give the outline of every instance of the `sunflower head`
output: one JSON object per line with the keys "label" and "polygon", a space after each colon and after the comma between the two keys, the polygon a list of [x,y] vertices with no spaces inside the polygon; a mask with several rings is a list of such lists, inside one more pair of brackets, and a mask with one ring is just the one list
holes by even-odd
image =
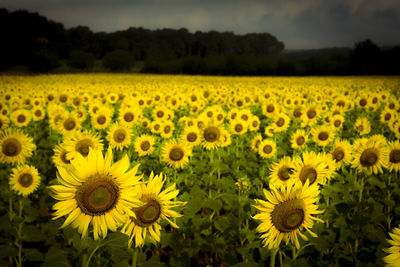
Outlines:
{"label": "sunflower head", "polygon": [[35,167],[28,165],[20,165],[12,170],[12,174],[10,178],[9,183],[13,191],[17,192],[16,193],[25,197],[34,192],[38,187],[40,183],[40,177],[38,171]]}
{"label": "sunflower head", "polygon": [[140,157],[144,156],[149,155],[154,151],[154,148],[155,140],[153,136],[145,134],[142,135],[136,138],[134,144],[135,150],[139,155]]}
{"label": "sunflower head", "polygon": [[12,129],[8,127],[0,136],[0,162],[9,163],[13,164],[16,163],[22,163],[26,158],[31,156],[33,151],[36,147],[33,142],[32,138],[27,136],[19,130]]}
{"label": "sunflower head", "polygon": [[178,142],[175,140],[171,140],[163,145],[162,150],[162,160],[167,163],[170,167],[177,168],[182,168],[187,164],[189,160],[189,156],[191,155],[191,148],[188,146],[183,142]]}

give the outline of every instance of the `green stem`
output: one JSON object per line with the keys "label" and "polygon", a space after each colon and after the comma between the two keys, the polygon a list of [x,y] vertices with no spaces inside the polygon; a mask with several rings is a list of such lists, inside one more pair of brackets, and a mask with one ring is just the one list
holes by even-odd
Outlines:
{"label": "green stem", "polygon": [[97,245],[99,246],[95,246],[97,247],[92,251],[87,260],[85,267],[89,267],[89,265],[91,258],[94,256],[95,252],[102,246]]}
{"label": "green stem", "polygon": [[133,248],[132,259],[132,267],[136,267],[137,261],[138,250],[137,248]]}
{"label": "green stem", "polygon": [[361,203],[363,194],[364,184],[364,175],[362,175],[360,183],[361,187],[359,197],[359,203]]}
{"label": "green stem", "polygon": [[87,253],[83,253],[85,254],[82,254],[81,259],[81,266],[84,267],[88,267]]}
{"label": "green stem", "polygon": [[280,248],[275,248],[277,249],[273,249],[271,253],[270,267],[275,267],[275,261],[276,255],[279,249]]}
{"label": "green stem", "polygon": [[[17,238],[15,242],[17,247],[18,247],[18,262],[17,266],[20,267],[22,267],[22,251],[23,245],[22,247],[22,242],[20,242],[21,238],[22,238],[22,234],[23,220],[22,220],[18,227],[17,236]],[[19,209],[18,216],[22,218],[22,214],[23,208],[22,198],[20,198],[19,201]]]}
{"label": "green stem", "polygon": [[297,253],[296,248],[295,246],[292,246],[292,260],[295,261],[297,257]]}
{"label": "green stem", "polygon": [[280,267],[283,267],[283,258],[282,253],[279,249],[279,257]]}

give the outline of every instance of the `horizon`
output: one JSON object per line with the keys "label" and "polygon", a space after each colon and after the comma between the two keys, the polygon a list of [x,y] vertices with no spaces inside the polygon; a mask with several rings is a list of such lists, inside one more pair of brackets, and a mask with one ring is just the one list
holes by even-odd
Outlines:
{"label": "horizon", "polygon": [[353,47],[358,42],[369,39],[380,46],[395,46],[400,44],[400,2],[391,0],[382,1],[378,3],[371,0],[354,0],[350,1],[340,0],[326,2],[315,0],[292,1],[288,0],[277,3],[270,1],[253,0],[245,3],[237,0],[225,0],[215,3],[209,0],[201,2],[194,0],[186,1],[174,0],[167,3],[163,0],[149,0],[144,2],[136,0],[100,1],[89,0],[85,1],[69,0],[50,1],[46,0],[5,0],[1,7],[12,12],[18,10],[26,10],[30,12],[36,12],[50,20],[61,23],[68,29],[79,26],[89,27],[93,32],[103,32],[107,33],[126,30],[132,27],[137,28],[141,27],[149,30],[186,28],[190,32],[203,31],[232,32],[238,35],[244,35],[248,33],[269,33],[285,44],[285,50],[308,50],[330,48]]}

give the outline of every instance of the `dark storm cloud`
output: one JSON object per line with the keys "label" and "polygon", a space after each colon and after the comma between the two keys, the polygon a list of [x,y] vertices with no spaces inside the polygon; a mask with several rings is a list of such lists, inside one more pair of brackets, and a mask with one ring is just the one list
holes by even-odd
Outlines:
{"label": "dark storm cloud", "polygon": [[391,45],[400,44],[400,0],[385,0],[381,1],[371,0],[284,0],[280,1],[244,0],[205,0],[201,1],[189,0],[45,0],[3,0],[2,6],[11,10],[24,9],[38,12],[56,21],[62,22],[67,28],[79,25],[86,25],[95,31],[112,31],[125,29],[131,26],[136,27],[140,26],[151,29],[162,28],[187,28],[191,31],[202,30],[232,31],[241,34],[252,32],[269,32],[285,43],[287,48],[313,48],[339,46],[351,46],[356,42],[368,38],[381,45]]}

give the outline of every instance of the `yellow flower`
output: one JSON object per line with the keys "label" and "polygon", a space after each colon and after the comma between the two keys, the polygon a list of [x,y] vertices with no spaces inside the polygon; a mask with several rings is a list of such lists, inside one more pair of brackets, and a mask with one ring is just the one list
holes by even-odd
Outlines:
{"label": "yellow flower", "polygon": [[183,168],[185,164],[189,163],[189,157],[191,154],[191,148],[186,145],[186,143],[180,143],[175,140],[171,140],[164,144],[162,148],[161,156],[163,161],[167,163],[170,167],[172,167],[176,169]]}
{"label": "yellow flower", "polygon": [[392,239],[387,239],[387,242],[392,246],[388,248],[385,248],[382,250],[390,255],[383,257],[383,261],[387,264],[384,266],[393,267],[399,267],[400,265],[400,228],[394,228],[391,234],[390,232],[389,235]]}
{"label": "yellow flower", "polygon": [[118,122],[113,124],[110,128],[108,132],[107,139],[108,140],[111,147],[120,150],[122,150],[130,145],[131,141],[132,135],[129,128],[126,126],[120,125]]}
{"label": "yellow flower", "polygon": [[333,128],[325,125],[324,125],[314,128],[311,132],[313,139],[313,141],[319,146],[325,147],[326,146],[333,140],[334,136],[335,133]]}
{"label": "yellow flower", "polygon": [[131,216],[122,228],[122,232],[130,236],[129,245],[130,247],[134,239],[134,247],[142,247],[148,237],[160,243],[161,232],[160,234],[161,227],[160,222],[165,219],[173,228],[180,228],[169,218],[175,218],[183,216],[172,209],[172,208],[185,205],[187,202],[173,201],[179,193],[174,184],[173,184],[163,191],[161,190],[165,182],[165,178],[162,174],[154,176],[154,173],[152,172],[146,184],[142,184],[138,186],[138,198],[143,204],[132,209],[134,216]]}
{"label": "yellow flower", "polygon": [[74,158],[79,154],[83,156],[83,157],[87,157],[89,152],[89,148],[102,151],[103,147],[102,140],[98,136],[98,135],[92,132],[88,131],[80,132],[77,131],[70,134],[66,137],[64,142],[65,148],[68,152],[67,159],[70,160]]}
{"label": "yellow flower", "polygon": [[358,117],[354,125],[355,130],[361,135],[365,135],[370,133],[371,129],[370,123],[369,122],[367,118],[363,117]]}
{"label": "yellow flower", "polygon": [[136,138],[134,144],[135,150],[139,155],[140,157],[144,156],[149,155],[154,151],[154,145],[155,141],[153,136],[145,134],[142,135]]}
{"label": "yellow flower", "polygon": [[32,120],[32,116],[30,112],[30,111],[23,109],[19,109],[13,112],[12,112],[10,117],[12,122],[18,127],[23,127],[27,126],[30,121]]}
{"label": "yellow flower", "polygon": [[398,140],[391,142],[388,144],[389,150],[389,161],[387,167],[390,172],[394,171],[398,172],[400,169],[400,141]]}
{"label": "yellow flower", "polygon": [[276,187],[284,186],[286,184],[291,181],[290,178],[292,177],[290,177],[293,171],[294,166],[290,157],[285,156],[282,158],[277,162],[273,163],[271,170],[270,177],[270,182],[268,182]]}
{"label": "yellow flower", "polygon": [[364,138],[358,139],[354,142],[353,149],[353,154],[354,158],[352,164],[352,168],[354,168],[359,172],[364,172],[377,174],[383,172],[382,167],[386,167],[389,162],[389,148],[387,147],[386,140],[383,136],[379,135],[375,135],[369,138]]}
{"label": "yellow flower", "polygon": [[303,185],[308,181],[311,186],[315,183],[320,184],[325,184],[327,178],[329,173],[328,165],[323,156],[312,151],[313,152],[304,152],[301,158],[297,158],[293,160],[294,170],[290,177],[296,180],[301,181]]}
{"label": "yellow flower", "polygon": [[10,178],[9,183],[13,191],[14,191],[19,195],[21,195],[25,197],[34,192],[38,187],[40,183],[40,177],[38,171],[34,166],[26,165],[21,165],[11,170],[12,174]]}
{"label": "yellow flower", "polygon": [[261,157],[266,159],[267,158],[271,158],[275,156],[276,152],[276,142],[270,139],[264,139],[259,145],[258,152]]}
{"label": "yellow flower", "polygon": [[193,126],[189,127],[185,127],[182,135],[181,138],[182,141],[193,147],[199,145],[201,141],[200,134],[200,133],[197,127]]}
{"label": "yellow flower", "polygon": [[36,147],[31,137],[29,137],[19,130],[15,130],[8,127],[5,131],[0,134],[0,163],[9,163],[13,164],[17,163],[23,163],[27,157],[31,157],[33,151]]}
{"label": "yellow flower", "polygon": [[318,208],[317,202],[319,194],[318,185],[309,185],[308,181],[303,185],[300,183],[289,183],[278,189],[271,185],[271,191],[263,190],[267,201],[256,199],[257,204],[253,206],[260,212],[252,218],[262,221],[256,229],[257,232],[262,233],[261,237],[263,246],[272,249],[278,248],[282,241],[286,242],[286,246],[290,242],[296,246],[296,248],[301,248],[297,237],[299,236],[306,241],[309,239],[301,232],[304,228],[311,236],[316,237],[317,235],[311,231],[314,221],[324,222],[320,219],[315,217],[314,215],[323,213]]}
{"label": "yellow flower", "polygon": [[291,140],[291,147],[294,149],[301,149],[305,147],[308,140],[308,136],[304,130],[299,129],[292,135]]}
{"label": "yellow flower", "polygon": [[205,149],[210,150],[214,149],[220,146],[222,146],[221,145],[223,141],[222,136],[223,128],[217,124],[211,123],[207,124],[209,125],[203,125],[203,127],[201,127],[201,133],[200,135],[202,139],[202,145]]}
{"label": "yellow flower", "polygon": [[58,202],[52,207],[55,211],[54,216],[54,220],[64,216],[68,216],[61,227],[62,229],[70,224],[75,228],[78,228],[78,232],[85,237],[91,222],[93,226],[93,235],[95,240],[106,237],[108,230],[116,231],[119,226],[126,222],[127,216],[135,216],[132,208],[137,207],[142,204],[137,197],[135,186],[140,183],[141,176],[137,176],[138,165],[128,171],[130,164],[128,157],[126,155],[118,162],[112,164],[112,151],[110,147],[104,158],[101,151],[90,149],[88,156],[85,158],[78,154],[71,162],[70,172],[60,166],[58,169],[58,180],[61,185],[54,185],[50,187],[54,197]]}

